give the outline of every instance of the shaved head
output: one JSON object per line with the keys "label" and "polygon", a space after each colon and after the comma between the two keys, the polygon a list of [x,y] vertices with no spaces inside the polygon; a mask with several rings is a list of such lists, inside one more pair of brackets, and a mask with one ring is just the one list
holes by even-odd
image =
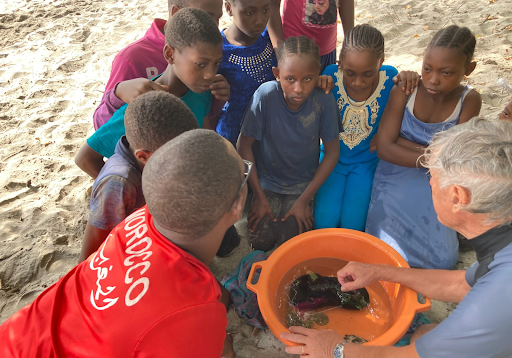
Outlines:
{"label": "shaved head", "polygon": [[196,129],[184,133],[173,139],[155,151],[144,168],[142,181],[143,191],[148,208],[154,219],[158,224],[167,229],[190,237],[191,240],[202,237],[211,231],[229,209],[238,192],[242,179],[241,159],[236,153],[229,142],[213,131],[202,129]]}

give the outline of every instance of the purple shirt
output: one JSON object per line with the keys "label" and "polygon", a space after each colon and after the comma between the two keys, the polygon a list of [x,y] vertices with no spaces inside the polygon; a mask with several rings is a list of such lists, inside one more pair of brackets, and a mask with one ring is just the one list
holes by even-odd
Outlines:
{"label": "purple shirt", "polygon": [[163,49],[165,45],[165,35],[161,32],[166,24],[166,20],[155,19],[151,26],[142,38],[128,45],[119,52],[114,59],[112,66],[110,77],[107,83],[105,92],[101,101],[100,105],[96,110],[93,116],[94,128],[96,130],[108,121],[116,110],[122,106],[124,102],[115,96],[115,88],[119,82],[137,78],[145,78],[152,79],[165,70],[168,64],[163,55]]}

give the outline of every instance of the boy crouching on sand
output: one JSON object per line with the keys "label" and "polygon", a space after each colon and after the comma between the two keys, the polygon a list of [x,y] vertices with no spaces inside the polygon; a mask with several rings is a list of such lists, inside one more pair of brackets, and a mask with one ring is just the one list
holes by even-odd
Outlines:
{"label": "boy crouching on sand", "polygon": [[95,180],[92,189],[89,218],[85,231],[79,262],[83,261],[98,249],[112,229],[134,211],[145,205],[145,201],[142,191],[142,170],[154,151],[170,140],[186,131],[198,128],[198,124],[190,109],[177,97],[166,92],[154,91],[137,97],[127,108],[125,118],[126,135],[119,140],[115,149],[115,153],[106,163]]}

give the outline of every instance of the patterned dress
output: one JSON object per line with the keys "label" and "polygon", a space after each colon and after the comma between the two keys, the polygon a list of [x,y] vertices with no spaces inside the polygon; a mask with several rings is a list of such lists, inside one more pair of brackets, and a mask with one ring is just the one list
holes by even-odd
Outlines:
{"label": "patterned dress", "polygon": [[376,132],[393,84],[392,79],[398,73],[394,67],[385,65],[380,68],[378,83],[375,90],[366,101],[356,102],[350,99],[343,84],[343,72],[338,70],[337,65],[332,65],[327,67],[324,73],[333,77],[335,84],[334,93],[343,122],[343,130],[339,133],[340,153],[340,158],[334,170],[318,191],[316,197],[314,215],[316,228],[325,228],[342,227],[361,231],[364,230],[375,169],[378,162],[376,152],[369,152],[370,142]]}

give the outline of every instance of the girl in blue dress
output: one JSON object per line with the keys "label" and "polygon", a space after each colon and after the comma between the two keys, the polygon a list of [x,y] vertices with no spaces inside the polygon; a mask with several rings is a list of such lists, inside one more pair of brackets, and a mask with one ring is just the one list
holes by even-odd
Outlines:
{"label": "girl in blue dress", "polygon": [[[277,60],[266,26],[270,13],[270,0],[227,0],[225,4],[227,13],[233,17],[233,23],[226,29],[221,32],[223,39],[223,59],[217,72],[224,76],[231,87],[230,99],[224,106],[217,122],[216,131],[235,145],[239,135],[243,116],[252,96],[261,84],[275,79],[272,68],[277,66]],[[332,88],[332,81],[328,81],[325,76],[320,76],[316,85],[328,93]]]}
{"label": "girl in blue dress", "polygon": [[[376,132],[397,72],[395,67],[384,65],[384,39],[379,30],[367,24],[363,24],[355,27],[346,34],[340,55],[340,65],[329,65],[323,73],[333,77],[335,84],[334,93],[343,122],[343,131],[339,133],[340,157],[334,170],[319,190],[316,197],[314,215],[316,228],[329,228],[340,227],[363,231],[365,226],[374,174],[378,161],[375,150],[370,151],[372,139]],[[409,76],[409,87],[416,86],[420,76],[411,72],[401,74],[405,78]]]}
{"label": "girl in blue dress", "polygon": [[477,92],[460,83],[465,75],[469,76],[477,64],[472,61],[476,41],[469,29],[452,25],[437,32],[428,46],[424,56],[421,81],[417,90],[411,96],[406,96],[397,88],[392,89],[378,132],[377,145],[377,152],[380,159],[375,175],[366,226],[366,232],[380,238],[398,251],[408,262],[411,267],[442,269],[452,269],[458,260],[458,242],[455,231],[445,226],[439,221],[433,204],[428,171],[422,165],[420,159],[425,147],[436,133],[467,121],[471,118],[478,115],[481,107],[481,98]]}
{"label": "girl in blue dress", "polygon": [[233,17],[233,23],[226,29],[221,32],[223,39],[223,59],[217,72],[223,75],[231,86],[230,98],[223,108],[216,126],[216,131],[235,145],[239,135],[242,118],[252,96],[256,90],[261,84],[275,79],[271,68],[277,66],[277,60],[266,27],[270,14],[270,0],[227,0],[225,4],[227,13]]}

